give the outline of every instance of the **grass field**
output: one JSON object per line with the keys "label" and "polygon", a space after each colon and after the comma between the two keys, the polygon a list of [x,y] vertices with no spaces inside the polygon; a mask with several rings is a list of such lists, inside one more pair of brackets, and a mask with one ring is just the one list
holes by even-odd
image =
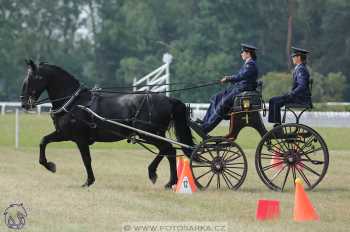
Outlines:
{"label": "grass field", "polygon": [[[122,224],[130,222],[158,222],[205,221],[224,222],[228,224],[228,231],[347,231],[350,226],[350,158],[350,145],[346,138],[350,130],[341,128],[336,129],[316,128],[325,139],[330,148],[330,166],[326,177],[314,191],[308,193],[321,218],[320,222],[298,223],[292,222],[294,192],[279,193],[268,190],[257,176],[254,165],[254,156],[256,144],[260,139],[258,134],[249,129],[243,131],[238,141],[242,146],[248,158],[248,175],[242,187],[238,191],[218,190],[211,190],[188,195],[177,194],[163,189],[163,185],[169,180],[168,161],[162,162],[158,171],[159,179],[153,186],[147,178],[147,167],[154,155],[133,145],[122,143],[99,144],[92,147],[93,165],[97,182],[91,187],[85,190],[79,186],[85,181],[85,171],[78,150],[70,143],[48,145],[47,154],[48,160],[55,162],[57,166],[57,172],[52,174],[38,164],[38,144],[42,136],[52,130],[49,117],[45,115],[40,116],[34,115],[21,117],[21,128],[20,149],[14,149],[14,126],[13,115],[0,116],[0,184],[1,188],[0,209],[4,209],[11,203],[22,202],[28,211],[27,223],[23,231],[122,231]],[[258,199],[278,199],[281,203],[281,220],[270,222],[256,222],[255,217],[256,203]],[[0,231],[10,231],[3,222],[0,218]],[[220,129],[214,133],[222,134],[227,131]]]}
{"label": "grass field", "polygon": [[[46,114],[40,115],[21,114],[20,119],[20,147],[37,147],[39,144],[42,137],[47,134],[53,132],[53,125],[50,116]],[[348,140],[348,136],[350,133],[350,128],[315,128],[322,136],[326,142],[330,150],[350,150],[350,144]],[[8,114],[4,116],[0,116],[0,128],[2,135],[0,138],[0,146],[14,147],[15,141],[15,118],[13,114]],[[251,128],[244,128],[239,135],[237,142],[243,149],[255,149],[261,138],[255,130]],[[108,149],[112,148],[125,149],[135,149],[135,145],[128,144],[124,141],[117,143],[98,143],[93,145],[94,148],[99,149]],[[62,142],[60,143],[53,143],[48,146],[52,148],[75,148],[75,145],[70,142]],[[218,129],[214,130],[213,134],[218,135],[224,135],[228,132],[228,128],[219,127]]]}

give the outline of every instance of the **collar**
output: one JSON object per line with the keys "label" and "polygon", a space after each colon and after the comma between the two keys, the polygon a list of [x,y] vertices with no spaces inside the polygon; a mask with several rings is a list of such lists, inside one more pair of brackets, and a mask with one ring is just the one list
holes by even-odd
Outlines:
{"label": "collar", "polygon": [[294,67],[294,70],[296,70],[302,65],[304,64],[302,63],[298,64]]}
{"label": "collar", "polygon": [[245,60],[245,64],[246,64],[253,59],[251,58],[249,58]]}

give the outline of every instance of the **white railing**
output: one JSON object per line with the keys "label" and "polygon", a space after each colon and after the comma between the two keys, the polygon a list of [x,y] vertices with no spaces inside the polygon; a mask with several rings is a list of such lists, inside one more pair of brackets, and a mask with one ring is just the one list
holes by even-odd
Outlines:
{"label": "white railing", "polygon": [[[301,123],[314,127],[340,127],[338,128],[350,127],[350,112],[305,112],[301,119]],[[0,102],[1,112],[1,116],[8,112],[15,113],[15,147],[18,148],[19,146],[19,133],[20,135],[19,119],[21,112],[21,102]],[[202,119],[204,116],[210,104],[194,103],[188,103],[185,105],[190,105],[192,114],[191,117],[194,119]],[[37,107],[36,111],[39,115],[42,111],[49,112],[52,107],[50,103],[46,103]],[[286,122],[294,122],[294,117],[289,111],[286,118]],[[229,121],[223,121],[219,126],[228,126]],[[263,117],[263,121],[265,125],[270,125],[267,121],[267,117]]]}
{"label": "white railing", "polygon": [[[170,75],[169,67],[171,62],[172,62],[172,58],[171,54],[167,53],[166,52],[163,56],[163,62],[164,64],[155,70],[138,80],[135,77],[133,83],[134,87],[133,90],[136,91],[147,91],[158,92],[169,91]],[[169,92],[166,92],[166,95],[169,96]],[[137,86],[141,86],[142,87],[137,87]]]}
{"label": "white railing", "polygon": [[[21,107],[21,103],[19,102],[0,102],[1,114],[2,115],[4,115],[7,111],[11,112],[15,111],[10,109],[20,109]],[[38,106],[36,108],[37,113],[40,114],[43,108],[47,109],[48,112],[50,110],[52,106],[51,103],[46,103]]]}

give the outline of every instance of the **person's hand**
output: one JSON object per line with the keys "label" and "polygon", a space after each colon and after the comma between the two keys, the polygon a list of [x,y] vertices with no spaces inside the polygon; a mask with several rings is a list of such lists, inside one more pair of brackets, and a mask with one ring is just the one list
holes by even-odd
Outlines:
{"label": "person's hand", "polygon": [[220,80],[221,84],[228,82],[229,76],[225,76]]}

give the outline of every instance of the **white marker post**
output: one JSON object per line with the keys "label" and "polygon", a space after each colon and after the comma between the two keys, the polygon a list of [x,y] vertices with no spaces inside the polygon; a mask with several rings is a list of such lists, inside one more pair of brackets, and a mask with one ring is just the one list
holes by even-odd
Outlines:
{"label": "white marker post", "polygon": [[20,109],[16,108],[15,115],[15,148],[18,149],[19,147],[19,110]]}

